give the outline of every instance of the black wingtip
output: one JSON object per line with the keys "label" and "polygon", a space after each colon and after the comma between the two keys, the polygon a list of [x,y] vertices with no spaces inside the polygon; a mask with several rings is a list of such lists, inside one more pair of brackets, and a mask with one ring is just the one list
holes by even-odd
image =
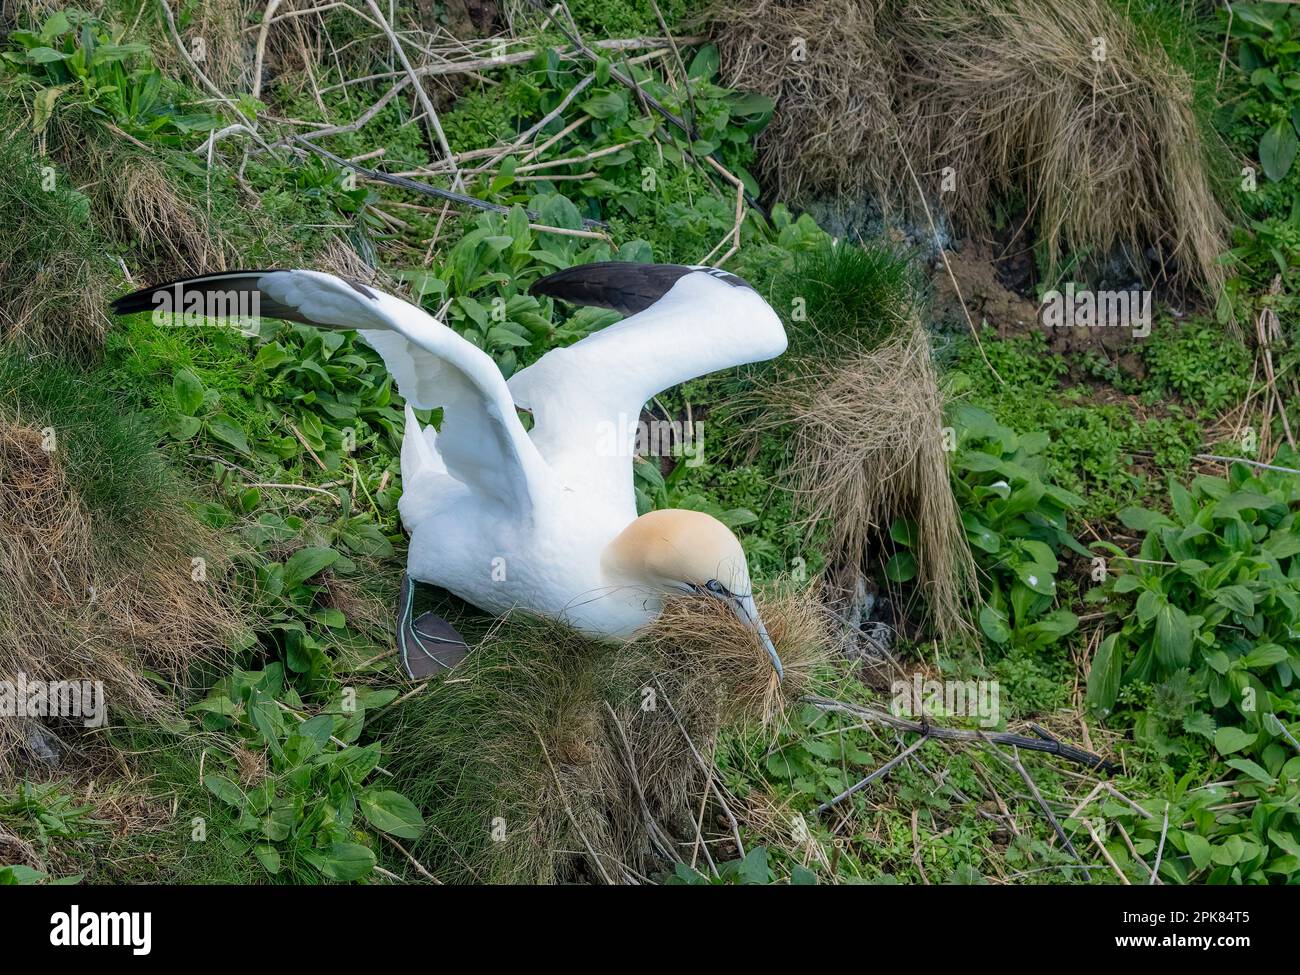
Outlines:
{"label": "black wingtip", "polygon": [[165,282],[137,290],[112,301],[108,307],[113,315],[122,315],[154,310],[157,306],[155,296],[161,293],[179,290],[183,294],[193,291],[204,291],[209,286],[220,282],[237,289],[255,288],[257,278],[279,269],[243,269],[192,276]]}
{"label": "black wingtip", "polygon": [[128,294],[112,301],[109,306],[111,314],[118,316],[151,310],[153,306],[153,295],[157,288],[146,288]]}
{"label": "black wingtip", "polygon": [[529,288],[529,293],[536,297],[547,296],[564,300],[574,304],[606,308],[633,315],[648,308],[659,300],[683,277],[697,272],[711,276],[737,287],[750,287],[743,279],[724,271],[679,265],[634,263],[610,261],[579,265],[559,271],[538,280]]}

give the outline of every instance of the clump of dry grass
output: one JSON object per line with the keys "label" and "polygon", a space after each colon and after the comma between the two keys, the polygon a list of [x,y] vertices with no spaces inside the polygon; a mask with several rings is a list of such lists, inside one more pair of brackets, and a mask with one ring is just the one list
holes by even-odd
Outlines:
{"label": "clump of dry grass", "polygon": [[819,607],[808,592],[760,597],[760,609],[785,666],[785,682],[775,684],[769,657],[752,633],[715,599],[686,599],[670,602],[658,622],[640,637],[618,649],[587,640],[561,625],[525,618],[502,620],[478,642],[451,680],[412,699],[403,710],[400,729],[384,736],[400,746],[388,767],[396,771],[403,791],[420,805],[430,825],[417,855],[443,880],[545,883],[572,881],[635,883],[679,861],[709,856],[692,845],[708,838],[719,855],[734,856],[734,843],[718,845],[732,831],[704,813],[725,819],[711,757],[722,728],[761,724],[806,689],[829,644]]}
{"label": "clump of dry grass", "polygon": [[102,241],[87,224],[82,208],[83,199],[60,181],[50,188],[31,140],[11,112],[0,113],[0,216],[7,231],[0,238],[0,344],[20,345],[35,353],[54,353],[77,360],[88,360],[101,346],[108,321],[105,313],[116,273],[105,254]]}
{"label": "clump of dry grass", "polygon": [[[182,35],[191,54],[207,76],[222,90],[228,93],[248,90],[251,79],[252,51],[256,32],[245,32],[244,28],[260,18],[267,5],[256,0],[206,0],[185,10],[186,17]],[[153,45],[155,56],[179,77],[188,77],[174,43],[168,36],[165,19],[156,4],[149,4],[142,34],[152,33],[162,41]],[[277,12],[283,12],[288,5],[282,5]]]}
{"label": "clump of dry grass", "polygon": [[914,525],[913,551],[917,562],[918,583],[938,632],[953,637],[965,627],[974,567],[949,482],[948,458],[944,449],[942,423],[944,403],[925,331],[914,319],[880,344],[828,356],[808,356],[791,362],[789,374],[761,391],[767,408],[758,421],[759,427],[788,428],[793,444],[787,482],[811,520],[825,524],[829,532],[831,564],[839,569],[832,581],[851,591],[873,540],[888,533],[892,520],[903,517]]}
{"label": "clump of dry grass", "polygon": [[1222,287],[1224,271],[1217,260],[1225,248],[1228,222],[1208,176],[1207,134],[1198,124],[1191,78],[1158,47],[1142,41],[1131,23],[1107,0],[941,0],[935,3],[909,4],[906,22],[897,39],[909,64],[908,92],[916,107],[910,149],[914,158],[954,167],[959,185],[952,206],[961,226],[987,231],[995,200],[1015,191],[1023,193],[1041,243],[1053,268],[1068,253],[1103,256],[1122,246],[1136,256],[1148,245],[1212,295]]}
{"label": "clump of dry grass", "polygon": [[[157,719],[176,718],[195,665],[221,657],[238,621],[214,584],[221,571],[214,545],[197,523],[180,508],[157,508],[148,543],[114,554],[96,542],[96,533],[107,533],[68,481],[59,450],[47,450],[49,431],[0,417],[0,678],[50,681],[85,680],[102,681],[110,715]],[[25,736],[19,718],[0,717],[0,781],[12,778]],[[192,578],[194,557],[207,558],[207,581]]]}
{"label": "clump of dry grass", "polygon": [[756,140],[760,171],[774,184],[775,196],[800,205],[818,197],[860,197],[864,191],[890,187],[897,176],[896,161],[882,143],[896,128],[894,108],[897,71],[887,38],[891,15],[885,0],[721,0],[709,7],[707,17],[720,50],[725,84],[742,89],[759,91],[777,101],[771,121]]}
{"label": "clump of dry grass", "polygon": [[[1000,204],[1024,207],[1051,274],[1067,254],[1102,262],[1123,247],[1138,268],[1149,246],[1175,282],[1215,296],[1221,288],[1229,222],[1214,190],[1215,134],[1197,120],[1194,79],[1108,0],[762,0],[752,3],[723,0],[711,13],[730,84],[762,91],[776,99],[775,115],[759,144],[762,165],[781,196],[799,203],[819,197],[873,198],[884,207],[897,206],[919,217],[917,183],[949,208],[958,228],[971,235],[987,235]],[[951,166],[955,190],[939,195],[941,173]],[[790,56],[800,37],[809,51],[802,61]]]}
{"label": "clump of dry grass", "polygon": [[164,161],[109,133],[87,136],[87,120],[71,112],[57,115],[46,131],[46,148],[51,158],[65,171],[61,178],[73,181],[88,198],[96,229],[130,250],[141,275],[151,280],[163,280],[226,269],[231,246],[196,198],[191,197],[168,174]]}

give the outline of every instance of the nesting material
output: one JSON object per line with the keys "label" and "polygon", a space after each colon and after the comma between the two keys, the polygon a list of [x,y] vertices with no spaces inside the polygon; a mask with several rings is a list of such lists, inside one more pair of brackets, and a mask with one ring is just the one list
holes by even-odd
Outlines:
{"label": "nesting material", "polygon": [[887,536],[893,519],[906,518],[916,527],[913,543],[918,583],[937,631],[945,636],[956,636],[965,625],[967,604],[974,577],[974,566],[951,487],[942,426],[944,405],[925,330],[913,319],[876,347],[839,348],[837,355],[804,357],[795,361],[791,373],[762,392],[768,406],[760,423],[790,430],[794,451],[785,478],[810,519],[825,524],[830,534],[831,564],[843,570],[842,587],[851,588],[863,566],[872,538]]}
{"label": "nesting material", "polygon": [[[411,698],[384,740],[398,751],[386,765],[396,772],[401,789],[425,811],[428,827],[414,854],[442,881],[637,883],[692,857],[698,835],[714,841],[732,834],[718,797],[724,793],[711,763],[716,737],[723,728],[763,724],[806,689],[827,648],[827,632],[815,599],[805,591],[759,598],[759,608],[785,665],[785,682],[776,684],[767,654],[752,633],[726,606],[710,598],[673,601],[645,635],[619,648],[593,642],[558,624],[518,616],[498,622],[447,681]],[[736,855],[725,842],[709,847],[719,859]]]}
{"label": "nesting material", "polygon": [[774,184],[776,198],[803,205],[817,198],[853,198],[890,186],[898,173],[897,160],[885,144],[897,130],[895,99],[897,65],[890,46],[892,10],[886,0],[718,0],[708,8],[707,19],[719,47],[725,84],[742,90],[756,90],[776,100],[773,117],[756,139],[761,173]]}
{"label": "nesting material", "polygon": [[[214,585],[220,570],[199,526],[180,511],[158,510],[154,537],[128,555],[106,552],[96,544],[96,518],[68,483],[58,450],[48,451],[50,430],[0,419],[0,678],[12,682],[100,681],[109,719],[124,716],[162,720],[176,717],[195,665],[220,657],[236,622]],[[0,781],[12,781],[18,769],[50,743],[24,716],[0,716]],[[86,726],[82,715],[40,721],[58,736],[77,733]],[[205,580],[195,580],[195,557],[205,558]]]}
{"label": "nesting material", "polygon": [[[917,186],[950,213],[960,231],[980,237],[991,232],[996,214],[1023,208],[1052,273],[1067,255],[1101,263],[1122,247],[1139,267],[1146,247],[1175,281],[1217,295],[1225,273],[1217,258],[1226,248],[1229,222],[1213,188],[1217,137],[1198,122],[1194,80],[1109,0],[726,0],[711,14],[730,84],[759,90],[777,100],[773,121],[759,140],[762,168],[781,196],[799,203],[826,197],[872,200],[919,218]],[[802,60],[791,55],[801,44],[807,51]]]}

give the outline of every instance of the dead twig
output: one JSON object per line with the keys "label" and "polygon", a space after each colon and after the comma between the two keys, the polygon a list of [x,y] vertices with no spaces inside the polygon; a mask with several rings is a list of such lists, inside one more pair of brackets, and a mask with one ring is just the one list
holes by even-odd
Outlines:
{"label": "dead twig", "polygon": [[[293,135],[293,140],[339,166],[350,169],[367,178],[412,192],[442,199],[450,202],[498,213],[507,214],[510,208],[460,193],[443,189],[405,177],[393,175],[365,167],[342,158],[318,146],[299,135]],[[583,225],[589,228],[607,228],[607,223],[583,217]],[[527,214],[532,221],[538,219],[538,214],[530,209]]]}
{"label": "dead twig", "polygon": [[1083,865],[1084,875],[1090,880],[1091,876],[1087,866],[1082,864],[1081,857],[1043,797],[1034,780],[1019,758],[1018,752],[1013,752],[1013,756],[1007,756],[991,744],[990,749],[995,756],[1012,767],[1020,776],[1040,809],[1048,820],[1056,835],[1060,839],[1065,850]]}
{"label": "dead twig", "polygon": [[438,114],[433,106],[400,41],[380,9],[375,0],[367,0],[368,5],[390,42],[404,69],[411,80],[424,112],[425,123],[451,167],[453,176],[453,187],[460,189],[464,186],[463,178],[454,160],[454,156],[442,127]]}
{"label": "dead twig", "polygon": [[739,856],[743,858],[746,854],[741,838],[737,819],[726,802],[716,782],[715,768],[706,764],[675,709],[661,682],[656,679],[655,683],[664,699],[670,714],[685,739],[692,754],[708,778],[708,784],[724,813],[730,825]]}
{"label": "dead twig", "polygon": [[819,815],[860,791],[872,782],[886,775],[921,747],[929,738],[928,734],[923,733],[919,739],[906,749],[851,787],[817,808],[816,812]]}
{"label": "dead twig", "polygon": [[1004,732],[971,731],[912,721],[870,708],[806,694],[801,700],[823,710],[836,711],[885,724],[900,730],[921,733],[937,739],[960,741],[977,741],[985,740],[1029,750],[1050,753],[1092,769],[1113,773],[1118,769],[1116,765],[1096,755],[1065,744],[1037,728],[1038,738]]}
{"label": "dead twig", "polygon": [[415,868],[417,872],[436,885],[443,885],[441,881],[431,873],[410,853],[395,839],[382,831],[378,831],[380,835],[403,854]]}

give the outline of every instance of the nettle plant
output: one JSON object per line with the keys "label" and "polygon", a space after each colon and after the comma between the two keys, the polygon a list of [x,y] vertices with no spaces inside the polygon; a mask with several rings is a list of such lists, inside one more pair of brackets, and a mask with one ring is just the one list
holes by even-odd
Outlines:
{"label": "nettle plant", "polygon": [[[1192,753],[1183,733],[1204,737],[1238,771],[1270,781],[1296,749],[1294,733],[1287,728],[1300,717],[1300,695],[1296,694],[1300,619],[1300,476],[1256,470],[1234,463],[1226,479],[1202,475],[1193,479],[1190,490],[1176,482],[1170,484],[1171,515],[1136,507],[1120,513],[1123,523],[1143,536],[1136,558],[1107,543],[1097,543],[1112,553],[1111,572],[1099,595],[1120,609],[1123,627],[1103,640],[1092,662],[1087,700],[1094,713],[1106,717],[1128,703],[1136,741],[1166,756]],[[1278,464],[1295,466],[1297,456],[1283,450]]]}
{"label": "nettle plant", "polygon": [[[1036,647],[1047,645],[1076,630],[1078,619],[1070,610],[1056,607],[1058,556],[1063,548],[1090,555],[1067,530],[1067,513],[1083,504],[1080,497],[1046,481],[1046,459],[1040,455],[1050,442],[1046,433],[1019,434],[1000,424],[986,411],[963,404],[954,411],[955,452],[952,460],[953,484],[968,542],[983,576],[985,603],[979,614],[979,626],[987,638],[999,646]],[[896,543],[907,544],[911,539],[905,525],[895,525],[892,533]]]}
{"label": "nettle plant", "polygon": [[397,690],[344,689],[332,705],[312,717],[303,716],[304,704],[292,687],[287,687],[279,663],[258,671],[236,670],[189,710],[200,715],[205,730],[227,736],[233,746],[223,753],[207,755],[203,786],[232,810],[239,835],[230,851],[239,855],[252,853],[269,873],[301,880],[355,881],[368,877],[376,863],[374,831],[405,839],[417,839],[423,828],[423,820],[413,803],[397,792],[381,788],[376,776],[381,752],[380,743],[358,744],[368,709],[380,708],[396,698]]}
{"label": "nettle plant", "polygon": [[[567,345],[620,318],[619,313],[595,308],[581,308],[560,325],[554,324],[553,299],[538,299],[526,293],[530,284],[543,275],[575,265],[604,260],[650,261],[650,245],[636,239],[615,250],[608,243],[570,235],[534,232],[524,207],[514,206],[508,214],[484,213],[474,219],[472,226],[450,250],[437,273],[420,267],[398,271],[396,276],[410,285],[413,299],[434,314],[446,306],[444,321],[472,343],[492,355],[506,377],[554,347]],[[582,230],[582,218],[574,204],[561,194],[545,194],[533,197],[528,206],[536,211],[542,225],[568,230]]]}

